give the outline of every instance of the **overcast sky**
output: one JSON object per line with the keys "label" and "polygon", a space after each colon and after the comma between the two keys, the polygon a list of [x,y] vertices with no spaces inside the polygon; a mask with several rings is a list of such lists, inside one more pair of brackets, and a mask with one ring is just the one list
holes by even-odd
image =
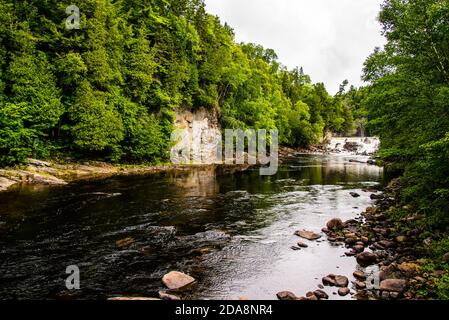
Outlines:
{"label": "overcast sky", "polygon": [[235,31],[237,41],[258,43],[277,52],[280,61],[290,69],[296,66],[303,66],[305,72],[311,75],[313,82],[324,82],[329,92],[333,94],[337,92],[340,83],[347,79],[356,86],[362,85],[361,76],[364,61],[376,46],[383,46],[386,40],[380,35],[381,27],[376,20],[382,0],[206,0],[207,10],[211,13],[220,17],[222,22],[227,22]]}

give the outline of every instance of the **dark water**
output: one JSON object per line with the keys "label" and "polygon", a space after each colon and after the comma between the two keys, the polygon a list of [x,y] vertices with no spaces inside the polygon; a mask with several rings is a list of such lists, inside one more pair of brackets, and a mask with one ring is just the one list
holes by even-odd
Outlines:
{"label": "dark water", "polygon": [[[282,167],[275,177],[261,177],[258,170],[232,175],[216,176],[211,169],[195,170],[185,173],[116,178],[98,182],[85,182],[57,188],[29,187],[0,195],[0,299],[104,299],[115,296],[157,296],[157,292],[162,289],[161,278],[167,271],[176,270],[188,273],[198,280],[196,285],[180,294],[183,298],[208,299],[235,299],[243,296],[253,299],[274,299],[278,291],[289,290],[301,295],[316,289],[322,276],[333,273],[350,276],[356,268],[355,258],[342,257],[346,249],[333,247],[326,242],[309,242],[310,247],[297,252],[290,249],[300,240],[292,233],[303,228],[318,232],[332,217],[353,218],[371,203],[370,193],[361,192],[361,188],[380,183],[383,170],[373,166],[351,163],[343,156],[300,156]],[[81,271],[81,291],[69,291],[65,288],[66,268],[70,265],[77,265]],[[129,247],[119,248],[115,242],[130,237],[135,241]],[[361,198],[351,198],[349,191],[359,191]],[[332,291],[328,291],[332,298],[338,299]]]}

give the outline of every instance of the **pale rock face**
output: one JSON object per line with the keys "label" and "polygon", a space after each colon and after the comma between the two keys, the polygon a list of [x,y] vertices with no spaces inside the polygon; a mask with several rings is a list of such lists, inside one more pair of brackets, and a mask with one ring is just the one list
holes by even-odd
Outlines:
{"label": "pale rock face", "polygon": [[221,133],[217,113],[202,108],[193,113],[189,111],[184,111],[176,113],[176,119],[175,124],[176,132],[172,139],[175,143],[171,151],[171,158],[173,163],[178,164],[210,164],[221,163]]}

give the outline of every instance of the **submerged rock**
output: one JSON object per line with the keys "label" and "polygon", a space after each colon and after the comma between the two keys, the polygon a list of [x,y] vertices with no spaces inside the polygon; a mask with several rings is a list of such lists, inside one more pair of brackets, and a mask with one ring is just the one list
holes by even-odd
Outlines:
{"label": "submerged rock", "polygon": [[173,271],[163,276],[162,281],[167,287],[168,288],[172,290],[179,289],[180,289],[189,285],[196,281],[193,277],[177,271]]}
{"label": "submerged rock", "polygon": [[135,240],[133,238],[129,237],[124,239],[116,241],[116,246],[122,249],[130,246],[135,243]]}

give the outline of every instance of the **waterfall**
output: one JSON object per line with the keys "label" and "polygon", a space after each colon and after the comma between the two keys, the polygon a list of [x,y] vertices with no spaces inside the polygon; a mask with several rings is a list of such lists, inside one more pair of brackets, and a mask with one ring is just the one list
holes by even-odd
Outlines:
{"label": "waterfall", "polygon": [[368,137],[364,138],[356,137],[350,137],[346,138],[332,138],[326,147],[326,151],[333,153],[337,153],[357,155],[366,156],[371,156],[375,154],[379,148],[380,144],[380,139],[376,137]]}

